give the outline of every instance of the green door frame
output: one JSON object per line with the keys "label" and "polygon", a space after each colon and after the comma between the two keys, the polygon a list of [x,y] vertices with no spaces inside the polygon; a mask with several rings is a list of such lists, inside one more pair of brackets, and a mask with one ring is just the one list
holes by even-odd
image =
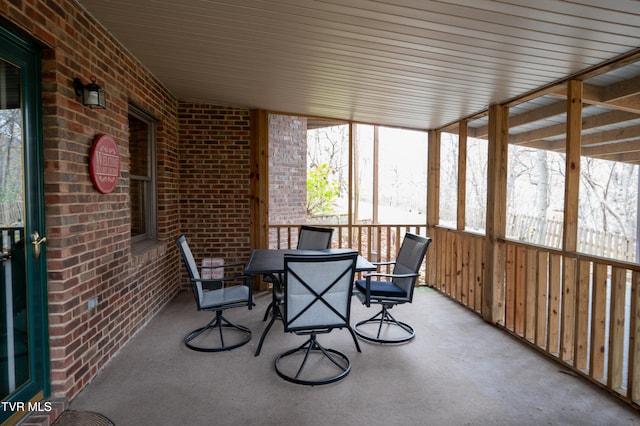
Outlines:
{"label": "green door frame", "polygon": [[[1,402],[24,403],[26,408],[29,402],[48,397],[50,393],[48,320],[47,299],[46,250],[42,250],[38,259],[34,259],[31,235],[35,230],[44,235],[45,227],[44,194],[44,170],[42,124],[40,46],[29,38],[0,21],[0,58],[21,69],[21,90],[23,121],[24,189],[25,193],[24,206],[25,223],[24,227],[26,272],[30,355],[28,381]],[[7,410],[9,404],[3,404],[0,408],[0,424],[15,416],[13,410]]]}

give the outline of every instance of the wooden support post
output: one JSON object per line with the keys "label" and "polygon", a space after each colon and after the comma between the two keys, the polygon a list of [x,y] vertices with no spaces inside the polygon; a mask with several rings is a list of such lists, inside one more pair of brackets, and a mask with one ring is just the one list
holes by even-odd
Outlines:
{"label": "wooden support post", "polygon": [[458,151],[458,183],[457,206],[457,230],[465,230],[466,210],[466,180],[467,158],[467,147],[468,123],[466,120],[462,120],[459,124]]}
{"label": "wooden support post", "polygon": [[250,159],[251,163],[250,174],[251,208],[251,218],[250,243],[252,248],[268,248],[268,175],[269,171],[268,166],[268,113],[263,110],[251,110],[251,138]]}
{"label": "wooden support post", "polygon": [[581,81],[575,80],[568,81],[567,96],[567,116],[566,165],[564,217],[563,244],[563,250],[573,252],[577,250],[578,219],[578,193],[580,178],[581,139],[582,127],[582,99],[583,85]]}
{"label": "wooden support post", "polygon": [[488,159],[487,176],[488,181],[487,192],[485,253],[485,273],[482,310],[482,315],[485,321],[492,323],[501,323],[504,319],[505,250],[506,206],[507,164],[508,148],[508,108],[500,105],[492,105],[489,109]]}
{"label": "wooden support post", "polygon": [[440,151],[441,145],[440,141],[441,135],[439,131],[431,130],[429,132],[428,155],[427,198],[427,224],[430,229],[439,224],[439,201],[440,179]]}
{"label": "wooden support post", "polygon": [[[377,125],[372,129],[374,130],[373,141],[373,187],[372,191],[373,213],[373,224],[379,224],[379,176],[380,170],[379,166],[380,160],[379,128]],[[377,250],[377,247],[374,247],[374,250]]]}
{"label": "wooden support post", "polygon": [[[566,154],[565,190],[564,211],[563,248],[565,252],[577,252],[578,230],[578,218],[580,171],[581,149],[582,117],[583,83],[577,80],[569,80],[567,90]],[[583,348],[575,348],[575,339],[584,337],[576,333],[577,323],[575,319],[582,320],[577,311],[585,307],[577,305],[580,295],[577,291],[578,285],[577,259],[565,256],[563,263],[562,302],[561,345],[560,358],[567,362],[573,361],[574,366],[578,367],[577,363],[583,364],[583,359],[573,357]]]}
{"label": "wooden support post", "polygon": [[[348,225],[347,246],[351,247],[353,243],[352,234],[353,224],[357,223],[359,199],[360,195],[357,180],[359,180],[354,177],[358,176],[358,172],[357,159],[359,158],[358,149],[358,144],[356,132],[356,126],[353,122],[349,122],[349,159],[348,200],[355,200],[355,203],[348,203],[348,212],[347,219]],[[343,240],[342,234],[338,229],[338,244],[339,248],[342,248]]]}
{"label": "wooden support post", "polygon": [[[356,125],[352,122],[349,123],[349,138],[351,146],[349,161],[350,172],[349,187],[349,199],[353,200],[353,203],[349,203],[350,207],[349,208],[350,211],[348,219],[349,244],[352,244],[352,225],[358,221],[360,208],[360,188],[358,176],[359,176],[359,162],[357,161],[360,157],[359,148],[359,136],[356,130]],[[353,204],[353,208],[351,208],[351,204]]]}
{"label": "wooden support post", "polygon": [[640,273],[633,270],[632,277],[631,309],[630,312],[630,327],[628,374],[629,379],[627,396],[631,400],[636,401],[640,399],[640,368],[640,289]]}
{"label": "wooden support post", "polygon": [[434,130],[430,130],[428,136],[428,141],[427,162],[428,166],[427,179],[427,191],[426,212],[427,232],[433,239],[433,247],[427,253],[427,284],[439,287],[442,277],[439,273],[439,263],[441,256],[435,255],[445,249],[444,241],[438,241],[436,230],[435,226],[439,223],[439,200],[440,178],[440,132]]}

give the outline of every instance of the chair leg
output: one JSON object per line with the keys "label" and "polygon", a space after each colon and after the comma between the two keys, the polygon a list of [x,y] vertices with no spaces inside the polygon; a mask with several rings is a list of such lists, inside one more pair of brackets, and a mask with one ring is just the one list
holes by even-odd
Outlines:
{"label": "chair leg", "polygon": [[348,328],[351,334],[358,352],[362,352],[354,330],[350,325]]}
{"label": "chair leg", "polygon": [[262,321],[266,321],[269,314],[272,310],[275,315],[276,311],[276,307],[278,303],[276,293],[276,289],[280,287],[282,282],[281,277],[277,277],[273,274],[270,274],[264,277],[269,279],[265,279],[265,282],[271,283],[272,287],[272,301],[267,308]]}
{"label": "chair leg", "polygon": [[[189,333],[184,339],[185,345],[190,349],[202,352],[216,352],[232,350],[247,343],[251,340],[251,330],[244,326],[236,324],[230,321],[223,316],[221,311],[216,311],[216,316],[205,326],[197,329]],[[220,345],[208,347],[209,346],[200,346],[191,342],[205,332],[213,329],[217,329],[219,334],[220,341]],[[232,329],[237,330],[244,334],[244,337],[238,342],[227,346],[225,345],[223,329]]]}
{"label": "chair leg", "polygon": [[265,338],[276,319],[282,319],[282,314],[280,310],[279,305],[278,298],[272,290],[272,301],[268,307],[266,311],[264,316],[263,321],[266,321],[270,311],[272,313],[272,317],[262,334],[257,348],[255,353],[255,357],[259,355]]}
{"label": "chair leg", "polygon": [[267,308],[264,315],[263,320],[264,321],[266,321],[268,317],[268,316],[272,309],[274,309],[274,302],[272,301]]}
{"label": "chair leg", "polygon": [[[351,367],[351,362],[348,356],[343,353],[333,349],[324,348],[317,340],[316,333],[311,333],[310,337],[307,341],[297,348],[285,352],[277,357],[275,361],[275,368],[278,375],[285,380],[293,383],[313,386],[318,385],[333,383],[342,379],[349,374]],[[336,375],[324,379],[314,380],[301,379],[301,376],[309,358],[313,352],[320,353],[335,365],[338,371]],[[304,353],[304,357],[294,376],[283,371],[281,363],[286,358],[300,352]]]}
{"label": "chair leg", "polygon": [[[415,337],[415,331],[411,326],[403,322],[398,321],[390,314],[386,305],[383,305],[381,311],[380,311],[370,318],[356,323],[354,332],[364,340],[377,343],[386,344],[395,344],[407,342],[411,340]],[[398,328],[403,331],[404,335],[393,338],[380,338],[383,326],[384,325]],[[366,324],[378,324],[376,337],[371,334],[366,332],[361,328]]]}
{"label": "chair leg", "polygon": [[277,306],[273,308],[273,313],[272,317],[270,321],[265,328],[261,336],[255,353],[254,356],[258,356],[260,354],[263,343],[265,338],[275,321],[280,317],[280,313],[279,308],[278,309]]}

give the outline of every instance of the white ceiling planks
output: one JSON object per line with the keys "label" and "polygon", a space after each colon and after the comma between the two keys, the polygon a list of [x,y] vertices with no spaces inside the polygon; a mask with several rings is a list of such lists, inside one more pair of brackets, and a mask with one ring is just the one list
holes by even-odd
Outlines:
{"label": "white ceiling planks", "polygon": [[619,0],[601,6],[598,1],[518,0],[501,1],[355,0],[180,0],[77,0],[180,99],[254,108],[420,129],[436,128],[484,110],[488,105],[509,100],[636,49],[640,46],[640,2]]}

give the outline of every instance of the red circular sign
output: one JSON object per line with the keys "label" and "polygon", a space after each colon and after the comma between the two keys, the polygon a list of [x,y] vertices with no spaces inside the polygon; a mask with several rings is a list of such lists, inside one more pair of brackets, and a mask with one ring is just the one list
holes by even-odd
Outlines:
{"label": "red circular sign", "polygon": [[95,140],[90,153],[90,175],[95,188],[100,192],[104,194],[110,193],[116,187],[120,173],[120,160],[118,147],[112,137],[108,135],[100,135]]}

